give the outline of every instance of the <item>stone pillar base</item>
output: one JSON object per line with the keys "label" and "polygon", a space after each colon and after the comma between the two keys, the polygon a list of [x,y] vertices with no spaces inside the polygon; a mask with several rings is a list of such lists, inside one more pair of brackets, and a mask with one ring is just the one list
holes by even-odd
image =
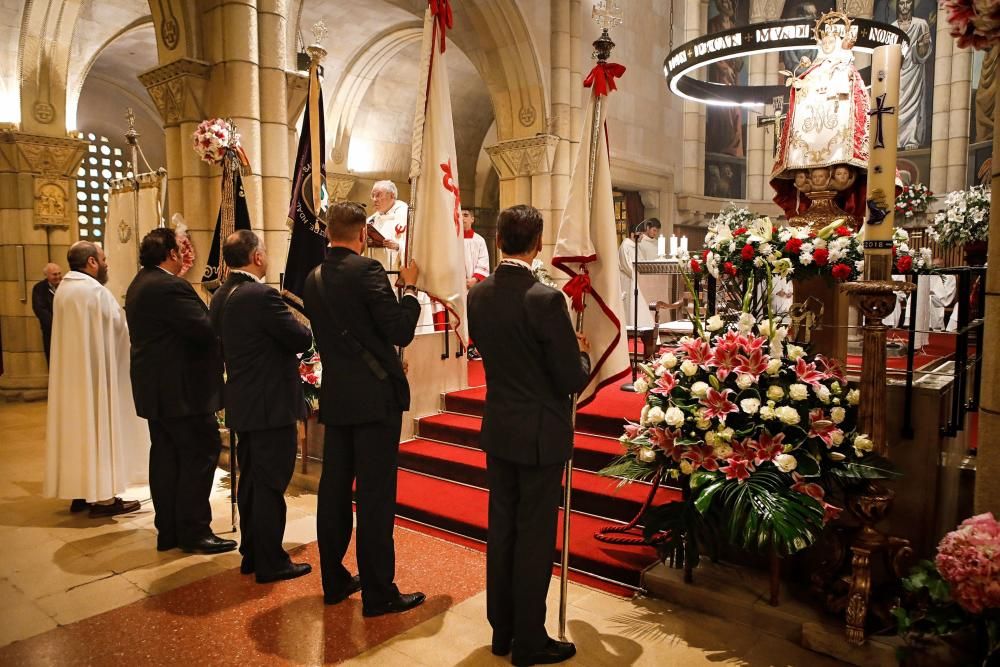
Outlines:
{"label": "stone pillar base", "polygon": [[0,398],[7,402],[35,401],[46,400],[48,376],[20,376],[9,378],[0,378]]}

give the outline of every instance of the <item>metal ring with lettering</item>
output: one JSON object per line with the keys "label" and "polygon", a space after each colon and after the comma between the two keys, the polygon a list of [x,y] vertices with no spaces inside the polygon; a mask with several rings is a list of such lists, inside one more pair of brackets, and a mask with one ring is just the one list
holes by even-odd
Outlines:
{"label": "metal ring with lettering", "polygon": [[[751,24],[703,36],[688,42],[670,52],[664,62],[663,68],[669,89],[682,98],[709,105],[756,107],[771,103],[775,97],[785,97],[787,88],[783,85],[733,86],[697,80],[691,76],[693,72],[716,62],[771,52],[795,50],[817,46],[814,36],[815,20],[808,18],[794,18]],[[909,46],[908,35],[897,27],[868,19],[851,18],[851,33],[855,37],[854,52],[871,53],[878,46],[899,44],[903,46],[904,58]]]}

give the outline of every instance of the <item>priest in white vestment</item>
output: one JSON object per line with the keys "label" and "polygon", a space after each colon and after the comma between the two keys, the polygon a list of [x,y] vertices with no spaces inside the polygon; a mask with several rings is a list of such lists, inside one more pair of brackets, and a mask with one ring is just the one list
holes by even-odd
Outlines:
{"label": "priest in white vestment", "polygon": [[48,398],[46,471],[44,485],[44,496],[72,500],[71,511],[89,509],[91,518],[106,517],[136,511],[140,502],[119,497],[130,485],[146,481],[150,443],[147,422],[136,415],[130,379],[130,342],[124,311],[104,284],[107,280],[108,269],[102,248],[88,241],[80,241],[72,246],[67,255],[70,270],[64,277],[54,299],[52,343]]}
{"label": "priest in white vestment", "polygon": [[956,277],[952,275],[932,275],[930,279],[930,289],[931,299],[929,325],[931,330],[940,331],[945,329],[945,310],[955,300],[956,286]]}
{"label": "priest in white vestment", "polygon": [[[622,242],[619,248],[619,275],[626,322],[630,328],[635,326],[636,315],[633,301],[636,287],[634,265],[636,258],[636,244],[638,240],[638,262],[653,261],[657,260],[657,242],[655,238],[659,236],[660,226],[655,227],[655,236],[650,237],[650,232],[647,228],[647,220],[635,226],[633,237],[626,237]],[[638,328],[648,328],[653,327],[653,318],[648,307],[648,303],[640,286],[638,301]]]}

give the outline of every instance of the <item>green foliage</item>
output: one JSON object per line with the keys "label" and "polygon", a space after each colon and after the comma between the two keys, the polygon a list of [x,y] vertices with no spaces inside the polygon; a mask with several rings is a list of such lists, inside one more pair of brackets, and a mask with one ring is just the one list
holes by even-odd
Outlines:
{"label": "green foliage", "polygon": [[897,471],[889,460],[880,456],[871,454],[860,460],[845,462],[841,465],[832,467],[830,473],[845,481],[852,482],[871,479],[893,479],[901,477],[901,473]]}
{"label": "green foliage", "polygon": [[633,481],[642,481],[650,479],[656,474],[657,466],[640,462],[633,456],[626,454],[613,462],[597,473],[602,476],[621,478],[620,485]]}

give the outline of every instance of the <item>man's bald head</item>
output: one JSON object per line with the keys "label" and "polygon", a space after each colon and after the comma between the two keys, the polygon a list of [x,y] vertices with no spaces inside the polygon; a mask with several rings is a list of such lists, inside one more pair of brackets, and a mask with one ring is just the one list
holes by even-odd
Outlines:
{"label": "man's bald head", "polygon": [[267,257],[263,239],[257,234],[250,230],[237,230],[226,238],[222,249],[223,259],[230,268],[245,271],[262,278],[266,275],[267,263]]}
{"label": "man's bald head", "polygon": [[62,271],[60,266],[55,263],[47,263],[43,270],[43,274],[47,282],[54,288],[58,286],[62,279]]}
{"label": "man's bald head", "polygon": [[103,249],[96,244],[89,241],[79,241],[71,246],[67,254],[67,260],[70,270],[85,273],[98,280],[102,284],[106,284],[108,277],[108,270]]}

